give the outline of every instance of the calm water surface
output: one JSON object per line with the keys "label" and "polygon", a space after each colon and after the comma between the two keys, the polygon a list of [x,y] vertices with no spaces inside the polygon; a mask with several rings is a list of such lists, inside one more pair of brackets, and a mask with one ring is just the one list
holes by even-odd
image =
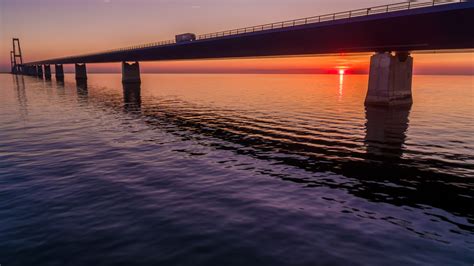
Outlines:
{"label": "calm water surface", "polygon": [[365,108],[363,104],[367,85],[367,75],[143,75],[141,89],[134,86],[122,87],[120,75],[90,74],[88,84],[76,84],[71,75],[61,82],[3,74],[0,80],[0,265],[434,265],[473,265],[474,255],[474,76],[415,76],[414,81],[414,105],[402,108]]}

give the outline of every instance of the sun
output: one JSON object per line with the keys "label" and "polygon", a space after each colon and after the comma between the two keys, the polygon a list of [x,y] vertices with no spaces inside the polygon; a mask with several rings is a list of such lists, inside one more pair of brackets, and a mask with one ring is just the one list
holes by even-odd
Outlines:
{"label": "sun", "polygon": [[344,75],[345,74],[345,70],[343,69],[339,69],[339,75]]}

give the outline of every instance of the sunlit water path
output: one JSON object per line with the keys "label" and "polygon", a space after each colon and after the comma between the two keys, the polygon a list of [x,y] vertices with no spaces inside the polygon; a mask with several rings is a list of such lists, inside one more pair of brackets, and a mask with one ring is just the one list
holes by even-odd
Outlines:
{"label": "sunlit water path", "polygon": [[399,108],[365,108],[363,104],[367,85],[367,75],[143,75],[141,88],[134,86],[123,87],[118,74],[90,74],[87,84],[76,85],[72,75],[67,75],[64,83],[4,74],[0,78],[0,264],[5,265],[119,265],[316,265],[320,264],[361,265],[471,265],[474,261],[474,93],[473,76],[414,76],[414,106]]}

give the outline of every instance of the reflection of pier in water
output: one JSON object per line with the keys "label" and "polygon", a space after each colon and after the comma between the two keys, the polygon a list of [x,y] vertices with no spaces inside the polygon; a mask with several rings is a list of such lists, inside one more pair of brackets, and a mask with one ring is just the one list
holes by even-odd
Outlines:
{"label": "reflection of pier in water", "polygon": [[[161,104],[161,99],[154,101],[147,100],[147,106],[142,105],[140,85],[123,85],[123,95],[94,93],[90,105],[105,106],[118,111],[146,117],[146,123],[181,137],[188,139],[194,134],[205,135],[217,140],[211,144],[215,149],[231,150],[238,154],[245,155],[264,160],[270,160],[300,168],[315,173],[329,171],[346,177],[334,176],[334,179],[299,179],[278,173],[267,173],[283,180],[303,184],[308,187],[327,187],[343,189],[354,195],[371,201],[384,202],[400,206],[428,205],[445,210],[453,214],[474,219],[470,199],[462,196],[465,190],[452,184],[467,182],[463,177],[433,171],[423,166],[423,162],[408,158],[403,158],[404,144],[409,123],[410,105],[403,108],[377,107],[366,109],[366,132],[365,139],[366,153],[346,153],[330,151],[319,146],[335,145],[323,140],[306,139],[290,144],[294,139],[288,139],[288,144],[283,140],[265,140],[255,137],[251,138],[247,136],[257,133],[252,129],[246,128],[238,118],[221,115],[218,111],[201,109],[197,107],[185,110],[179,105]],[[453,223],[464,230],[474,231],[474,227],[463,224]],[[349,161],[339,158],[346,158],[352,155],[356,160]],[[268,151],[278,152],[278,156],[273,156]],[[443,198],[438,197],[442,190]],[[183,131],[190,132],[183,135]],[[347,178],[355,180],[349,182]],[[262,131],[257,134],[266,134]],[[274,134],[267,131],[268,135]]]}
{"label": "reflection of pier in water", "polygon": [[18,101],[20,109],[20,115],[24,121],[28,115],[28,102],[26,93],[25,86],[24,76],[15,75],[13,76],[14,82],[14,86]]}
{"label": "reflection of pier in water", "polygon": [[88,101],[88,87],[87,80],[80,80],[82,81],[77,81],[76,85],[78,98],[79,102],[84,103]]}
{"label": "reflection of pier in water", "polygon": [[123,94],[124,110],[128,112],[139,113],[141,112],[141,87],[140,83],[124,83],[123,86]]}
{"label": "reflection of pier in water", "polygon": [[56,88],[59,89],[64,89],[65,87],[65,83],[64,78],[60,79],[60,78],[56,80]]}
{"label": "reflection of pier in water", "polygon": [[406,132],[408,128],[409,119],[408,118],[410,113],[411,105],[404,106],[389,107],[383,106],[366,106],[366,134],[365,141],[369,158],[374,157],[381,157],[390,158],[394,160],[400,159],[403,154],[403,147],[406,137]]}

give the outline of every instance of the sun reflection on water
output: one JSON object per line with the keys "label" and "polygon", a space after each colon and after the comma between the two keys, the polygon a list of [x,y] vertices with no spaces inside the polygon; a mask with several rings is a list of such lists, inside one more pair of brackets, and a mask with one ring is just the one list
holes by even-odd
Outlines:
{"label": "sun reflection on water", "polygon": [[339,72],[339,100],[341,100],[343,94],[344,80],[344,75],[345,71],[342,69],[340,69]]}

